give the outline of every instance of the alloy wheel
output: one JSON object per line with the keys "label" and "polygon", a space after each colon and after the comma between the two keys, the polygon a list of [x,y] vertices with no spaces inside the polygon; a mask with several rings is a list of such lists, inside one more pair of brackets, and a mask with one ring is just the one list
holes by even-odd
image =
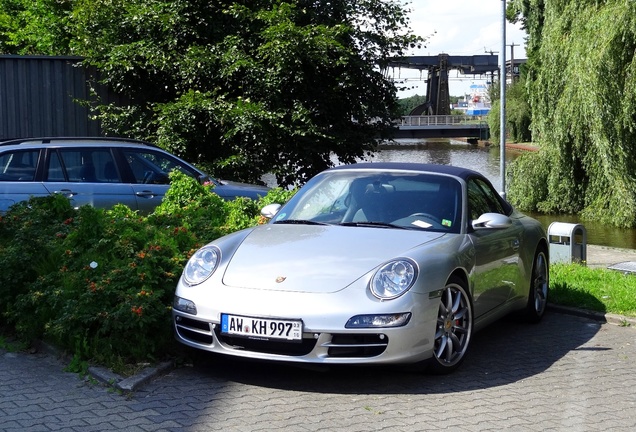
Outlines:
{"label": "alloy wheel", "polygon": [[435,337],[434,350],[434,356],[437,361],[437,364],[448,371],[454,369],[463,359],[469,345],[472,333],[472,326],[473,320],[471,303],[465,290],[459,283],[451,281],[444,289],[440,301]]}

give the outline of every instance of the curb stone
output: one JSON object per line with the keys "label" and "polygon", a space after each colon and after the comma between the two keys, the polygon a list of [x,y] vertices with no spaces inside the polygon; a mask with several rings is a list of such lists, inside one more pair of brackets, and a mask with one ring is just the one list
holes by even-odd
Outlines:
{"label": "curb stone", "polygon": [[636,317],[630,317],[614,314],[593,311],[572,307],[559,305],[548,303],[548,309],[556,312],[588,318],[604,322],[615,325],[636,327]]}
{"label": "curb stone", "polygon": [[[125,378],[107,368],[96,366],[89,367],[87,371],[90,376],[100,382],[125,392],[132,392],[153,379],[165,373],[174,368],[175,364],[174,360],[169,360],[152,367],[143,368],[138,374]],[[66,362],[70,361],[68,357],[54,346],[48,343],[41,341],[38,347],[38,351],[48,355],[52,355],[58,358],[62,358]]]}
{"label": "curb stone", "polygon": [[107,368],[99,367],[89,367],[88,372],[92,377],[100,382],[110,385],[119,390],[126,392],[132,392],[148,382],[174,368],[174,361],[168,361],[158,364],[157,366],[144,368],[138,373],[132,376],[125,378],[118,374],[114,373]]}

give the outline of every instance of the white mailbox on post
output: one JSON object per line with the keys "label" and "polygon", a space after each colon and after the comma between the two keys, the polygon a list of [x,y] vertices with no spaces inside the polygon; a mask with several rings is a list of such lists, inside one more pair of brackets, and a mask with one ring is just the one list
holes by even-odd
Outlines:
{"label": "white mailbox on post", "polygon": [[585,227],[580,224],[553,222],[548,228],[549,247],[550,259],[550,263],[568,263],[577,262],[585,264],[587,260],[587,235]]}

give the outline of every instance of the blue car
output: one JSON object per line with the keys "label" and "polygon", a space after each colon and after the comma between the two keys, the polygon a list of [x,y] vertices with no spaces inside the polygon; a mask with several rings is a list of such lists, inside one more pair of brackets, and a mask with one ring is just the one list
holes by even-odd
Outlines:
{"label": "blue car", "polygon": [[89,205],[100,208],[109,208],[116,204],[123,204],[143,214],[149,214],[159,205],[169,186],[168,174],[175,169],[200,181],[215,183],[214,192],[226,200],[242,197],[257,199],[267,194],[268,187],[214,179],[192,165],[154,145],[136,140],[116,138],[95,138],[40,138],[13,140],[0,143],[0,213],[6,212],[13,204],[33,197],[60,194],[68,197],[74,207]]}

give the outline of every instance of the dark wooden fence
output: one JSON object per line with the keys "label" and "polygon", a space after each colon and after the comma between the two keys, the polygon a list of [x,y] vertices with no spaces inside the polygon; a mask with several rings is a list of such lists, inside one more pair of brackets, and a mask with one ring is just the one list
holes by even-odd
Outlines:
{"label": "dark wooden fence", "polygon": [[[90,109],[78,101],[95,101],[90,93],[88,81],[95,76],[95,71],[82,66],[80,57],[63,57],[0,55],[0,141],[15,138],[52,136],[101,136],[100,124],[95,120],[90,120]],[[98,96],[105,102],[116,100],[116,96],[101,85],[98,89]]]}

